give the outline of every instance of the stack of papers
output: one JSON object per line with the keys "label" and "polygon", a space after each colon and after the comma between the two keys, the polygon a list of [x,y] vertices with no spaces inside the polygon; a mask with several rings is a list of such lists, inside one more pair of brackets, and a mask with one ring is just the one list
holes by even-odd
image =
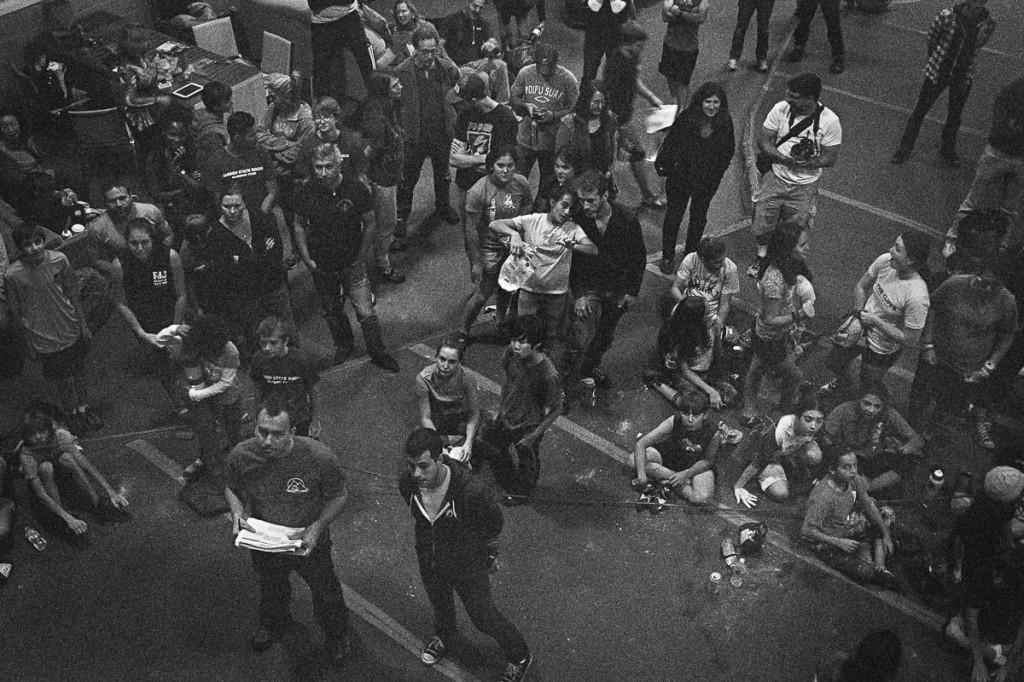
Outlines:
{"label": "stack of papers", "polygon": [[291,539],[288,535],[301,533],[305,528],[294,528],[274,524],[250,517],[247,522],[256,532],[242,529],[236,537],[235,546],[265,552],[294,552],[301,547],[301,539]]}

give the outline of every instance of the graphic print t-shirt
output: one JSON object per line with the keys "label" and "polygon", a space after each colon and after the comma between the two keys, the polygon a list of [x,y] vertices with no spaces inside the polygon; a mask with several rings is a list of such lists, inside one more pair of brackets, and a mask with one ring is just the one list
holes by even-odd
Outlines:
{"label": "graphic print t-shirt", "polygon": [[[875,280],[864,310],[878,316],[884,321],[894,325],[903,330],[919,330],[924,328],[930,304],[929,294],[924,280],[916,273],[909,279],[900,279],[895,270],[891,265],[891,256],[888,252],[876,259],[867,271]],[[878,354],[890,354],[900,350],[900,344],[886,335],[875,326],[870,326],[865,332],[869,348]]]}
{"label": "graphic print t-shirt", "polygon": [[[793,156],[792,150],[805,139],[810,140],[814,146],[813,156],[820,155],[822,147],[836,146],[842,144],[842,130],[840,121],[836,114],[826,107],[821,111],[816,135],[814,124],[809,125],[798,135],[791,138],[778,147],[779,151],[788,156]],[[775,132],[775,140],[781,139],[789,132],[791,108],[787,102],[783,101],[775,105],[764,120],[764,128]],[[772,164],[773,172],[781,179],[791,184],[809,184],[817,180],[822,174],[822,168],[793,168],[779,164]],[[806,116],[795,116],[791,125],[796,126]]]}
{"label": "graphic print t-shirt", "polygon": [[507,248],[496,233],[488,228],[491,221],[512,218],[522,214],[532,206],[533,198],[528,180],[522,175],[514,174],[510,181],[501,187],[497,186],[488,175],[474,184],[467,194],[466,205],[467,212],[480,214],[480,223],[476,226],[479,236],[481,249],[497,252],[502,252]]}
{"label": "graphic print t-shirt", "polygon": [[[511,109],[504,105],[499,105],[488,113],[483,113],[473,106],[461,112],[456,120],[455,139],[466,144],[467,149],[466,153],[470,155],[486,155],[494,146],[515,145],[518,123]],[[459,168],[456,172],[456,185],[462,189],[468,190],[487,173],[474,168]]]}

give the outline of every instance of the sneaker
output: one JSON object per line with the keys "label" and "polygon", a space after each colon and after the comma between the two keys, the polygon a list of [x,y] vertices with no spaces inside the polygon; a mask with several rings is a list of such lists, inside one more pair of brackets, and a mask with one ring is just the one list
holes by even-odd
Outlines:
{"label": "sneaker", "polygon": [[655,389],[662,383],[662,378],[661,371],[649,369],[644,371],[642,376],[644,385],[648,388]]}
{"label": "sneaker", "polygon": [[12,564],[4,562],[6,563],[0,563],[0,585],[5,584],[9,578],[10,574],[12,570]]}
{"label": "sneaker", "polygon": [[896,165],[900,165],[906,162],[912,154],[912,148],[900,146],[893,155],[890,161],[891,164]]}
{"label": "sneaker", "polygon": [[761,73],[767,73],[769,69],[769,65],[767,60],[760,60],[757,67],[757,71]]}
{"label": "sneaker", "polygon": [[758,256],[749,264],[746,270],[746,276],[753,278],[757,278],[760,271],[760,267],[762,259],[762,257]]}
{"label": "sneaker", "polygon": [[996,445],[991,434],[991,423],[989,422],[979,420],[975,422],[975,431],[978,444],[986,450],[996,450]]}
{"label": "sneaker", "polygon": [[404,240],[407,235],[407,219],[399,218],[396,221],[395,228],[393,234],[395,240]]}
{"label": "sneaker", "polygon": [[838,56],[833,59],[830,68],[831,73],[837,75],[843,73],[845,69],[845,61],[843,56]]}
{"label": "sneaker", "polygon": [[804,47],[800,46],[796,46],[787,57],[787,61],[793,63],[797,63],[803,60],[804,56]]}
{"label": "sneaker", "polygon": [[290,270],[295,268],[299,264],[299,259],[296,255],[292,254],[285,258],[283,262],[286,268]]}
{"label": "sneaker", "polygon": [[459,216],[455,210],[449,205],[437,208],[434,214],[438,219],[450,224],[454,224],[459,222]]}
{"label": "sneaker", "polygon": [[590,375],[594,380],[597,387],[606,390],[610,389],[612,385],[611,380],[605,372],[599,368],[594,368],[590,373]]}
{"label": "sneaker", "polygon": [[961,165],[962,161],[961,159],[955,150],[944,149],[940,152],[939,157],[942,162],[950,167],[957,168]]}
{"label": "sneaker", "polygon": [[405,275],[402,274],[393,267],[389,267],[385,269],[380,269],[380,277],[384,280],[396,284],[402,284],[406,279]]}
{"label": "sneaker", "polygon": [[446,648],[443,642],[440,638],[435,636],[430,641],[423,650],[420,656],[421,662],[428,666],[433,666],[446,655]]}
{"label": "sneaker", "polygon": [[499,682],[522,682],[526,677],[527,672],[532,662],[532,654],[528,654],[524,659],[517,663],[509,662],[506,667],[503,675],[499,678]]}
{"label": "sneaker", "polygon": [[642,512],[651,508],[655,503],[658,490],[658,485],[650,481],[640,492],[636,506],[636,512]]}
{"label": "sneaker", "polygon": [[400,367],[397,361],[388,353],[383,353],[371,359],[371,363],[391,373],[397,373],[400,371]]}
{"label": "sneaker", "polygon": [[738,60],[730,58],[727,62],[727,66],[728,70],[732,71],[736,71],[738,68]]}
{"label": "sneaker", "polygon": [[330,661],[333,666],[340,666],[348,659],[351,654],[351,646],[347,638],[336,639],[332,638],[328,638],[325,642],[325,650]]}
{"label": "sneaker", "polygon": [[649,510],[652,515],[660,514],[666,508],[665,506],[668,502],[671,496],[671,490],[666,484],[658,484],[653,494],[652,504],[649,506]]}
{"label": "sneaker", "polygon": [[671,275],[675,272],[673,259],[669,258],[662,258],[659,263],[659,268],[662,274]]}
{"label": "sneaker", "polygon": [[896,575],[886,568],[876,568],[874,583],[882,588],[894,591],[900,591],[902,586]]}
{"label": "sneaker", "polygon": [[272,632],[261,626],[254,633],[250,639],[250,644],[253,650],[257,652],[262,652],[267,650],[282,638],[279,633]]}

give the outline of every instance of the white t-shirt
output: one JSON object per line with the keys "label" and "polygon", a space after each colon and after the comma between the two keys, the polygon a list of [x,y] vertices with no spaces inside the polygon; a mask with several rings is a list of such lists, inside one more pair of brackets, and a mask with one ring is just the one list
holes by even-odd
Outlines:
{"label": "white t-shirt", "polygon": [[[840,121],[833,111],[825,107],[821,112],[816,137],[813,132],[815,127],[812,123],[798,135],[791,138],[778,147],[779,151],[786,156],[791,156],[790,152],[802,137],[814,141],[814,156],[820,154],[821,147],[830,147],[840,145],[842,141],[842,131]],[[765,119],[764,128],[775,132],[775,140],[782,139],[790,129],[790,105],[784,100],[774,106]],[[798,185],[809,184],[819,179],[822,173],[822,168],[799,169],[773,163],[772,170],[781,180]],[[794,126],[806,117],[797,115],[792,122]]]}
{"label": "white t-shirt", "polygon": [[814,311],[814,304],[816,301],[816,295],[812,283],[803,275],[798,275],[793,294],[793,305],[795,310],[803,309],[806,311],[805,305],[809,304],[810,310]]}
{"label": "white t-shirt", "polygon": [[[872,263],[867,272],[874,278],[872,290],[864,309],[878,316],[884,321],[906,330],[919,330],[924,328],[930,303],[927,287],[923,279],[916,272],[908,279],[900,279],[891,264],[891,254],[887,253],[880,256]],[[900,350],[901,345],[874,326],[866,327],[867,346],[876,353],[888,355]]]}
{"label": "white t-shirt", "polygon": [[581,227],[570,221],[558,226],[550,224],[546,213],[537,213],[514,218],[510,220],[522,235],[523,241],[535,247],[537,253],[534,263],[535,269],[533,274],[521,288],[534,293],[551,294],[565,294],[568,290],[572,251],[561,245],[562,240],[569,239],[578,242],[589,240]]}
{"label": "white t-shirt", "polygon": [[797,436],[795,432],[796,415],[787,415],[780,418],[777,423],[775,435],[777,444],[782,451],[796,446],[805,444],[814,440],[814,436]]}
{"label": "white t-shirt", "polygon": [[698,296],[705,299],[710,314],[717,316],[722,294],[737,294],[740,290],[740,284],[735,263],[728,258],[724,260],[723,266],[718,270],[708,270],[696,252],[690,252],[682,261],[676,275],[682,280],[684,296]]}

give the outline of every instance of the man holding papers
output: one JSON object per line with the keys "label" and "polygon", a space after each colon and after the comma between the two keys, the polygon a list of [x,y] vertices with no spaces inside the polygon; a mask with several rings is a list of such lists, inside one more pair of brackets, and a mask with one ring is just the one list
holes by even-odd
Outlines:
{"label": "man holding papers", "polygon": [[[294,571],[309,585],[315,614],[325,633],[325,649],[333,664],[341,664],[349,654],[348,611],[332,560],[329,526],[345,505],[348,495],[344,472],[335,454],[320,442],[297,436],[287,403],[271,397],[257,416],[255,436],[237,445],[229,456],[225,496],[230,506],[235,537],[240,535],[237,545],[249,548],[260,590],[259,623],[250,643],[255,651],[264,651],[280,639],[291,622],[289,611],[290,587],[289,572]],[[298,548],[290,547],[288,540],[299,541]]]}

